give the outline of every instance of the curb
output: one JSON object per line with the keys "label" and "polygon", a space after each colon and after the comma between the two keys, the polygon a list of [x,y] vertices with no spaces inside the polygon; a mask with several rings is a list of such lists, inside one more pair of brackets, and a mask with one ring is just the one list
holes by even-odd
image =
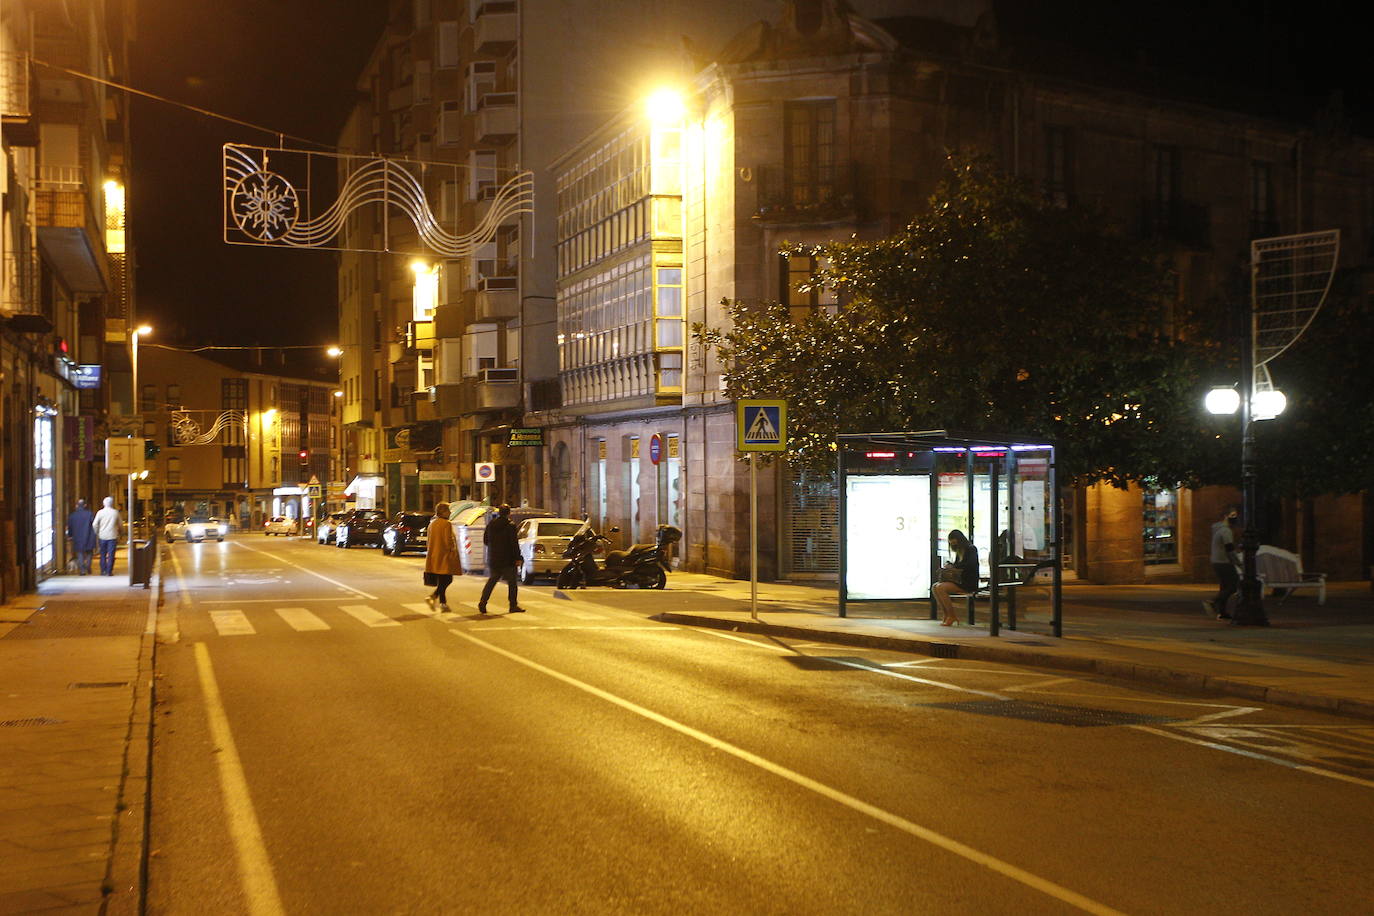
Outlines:
{"label": "curb", "polygon": [[148,601],[148,620],[140,640],[138,669],[125,748],[124,774],[120,786],[111,855],[106,881],[109,891],[100,910],[102,916],[135,916],[144,912],[146,892],[146,852],[150,820],[151,776],[154,708],[156,696],[155,683],[157,620],[163,600],[163,580],[159,570]]}
{"label": "curb", "polygon": [[803,639],[834,644],[901,651],[941,658],[972,660],[1079,672],[1236,697],[1282,706],[1319,711],[1366,719],[1374,719],[1374,701],[1306,693],[1187,671],[1134,663],[1127,661],[1079,656],[1060,656],[1045,652],[1005,647],[943,642],[915,637],[878,636],[864,633],[842,632],[744,620],[733,620],[670,612],[664,612],[651,618],[660,622]]}

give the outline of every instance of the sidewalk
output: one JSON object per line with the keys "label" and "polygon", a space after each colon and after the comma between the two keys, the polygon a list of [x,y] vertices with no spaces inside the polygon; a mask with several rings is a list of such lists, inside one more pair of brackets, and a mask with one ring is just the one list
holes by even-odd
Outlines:
{"label": "sidewalk", "polygon": [[59,576],[45,581],[37,594],[24,595],[0,607],[0,913],[50,912],[130,914],[139,912],[145,826],[154,641],[151,632],[159,590],[130,587],[122,550],[114,576]]}
{"label": "sidewalk", "polygon": [[[1004,606],[1001,636],[988,636],[988,602],[978,602],[978,625],[946,628],[929,619],[926,602],[850,604],[848,618],[838,618],[835,585],[763,584],[759,585],[759,620],[750,619],[749,583],[676,573],[672,581],[685,589],[701,587],[718,598],[710,610],[682,609],[657,615],[664,621],[946,657],[1035,666],[1169,685],[1278,705],[1303,707],[1374,719],[1374,595],[1368,582],[1329,583],[1326,606],[1320,608],[1311,594],[1295,595],[1284,602],[1265,596],[1271,627],[1236,627],[1203,615],[1199,601],[1215,592],[1205,584],[1106,586],[1066,583],[1063,589],[1063,639],[1052,637],[1045,600],[1020,610],[1017,632],[1006,629]],[[966,619],[964,604],[959,602],[960,619]]]}

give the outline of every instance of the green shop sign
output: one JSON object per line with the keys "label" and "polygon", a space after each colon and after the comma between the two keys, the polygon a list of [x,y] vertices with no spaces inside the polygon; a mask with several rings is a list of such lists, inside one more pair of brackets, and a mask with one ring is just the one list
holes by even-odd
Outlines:
{"label": "green shop sign", "polygon": [[543,432],[542,428],[510,428],[507,447],[543,447],[544,443]]}

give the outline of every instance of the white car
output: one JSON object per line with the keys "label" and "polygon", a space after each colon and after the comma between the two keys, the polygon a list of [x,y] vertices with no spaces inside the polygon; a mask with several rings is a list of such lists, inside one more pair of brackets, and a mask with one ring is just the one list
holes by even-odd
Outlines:
{"label": "white car", "polygon": [[566,564],[563,553],[571,539],[583,527],[584,522],[578,519],[538,517],[527,519],[518,526],[517,535],[522,562],[520,573],[521,581],[527,584],[536,576],[556,577]]}
{"label": "white car", "polygon": [[211,537],[222,543],[229,530],[228,522],[214,517],[192,516],[185,519],[167,524],[164,530],[164,538],[169,544],[179,539],[188,542],[201,542]]}
{"label": "white car", "polygon": [[265,529],[265,535],[295,536],[298,532],[297,520],[293,518],[282,516],[272,517],[266,524]]}

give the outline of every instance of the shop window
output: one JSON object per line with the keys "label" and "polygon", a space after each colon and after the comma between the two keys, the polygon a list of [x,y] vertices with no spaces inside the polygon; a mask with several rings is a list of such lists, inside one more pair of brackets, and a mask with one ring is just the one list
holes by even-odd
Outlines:
{"label": "shop window", "polygon": [[1143,491],[1143,549],[1145,566],[1179,563],[1177,505],[1178,493],[1177,489],[1145,487]]}

